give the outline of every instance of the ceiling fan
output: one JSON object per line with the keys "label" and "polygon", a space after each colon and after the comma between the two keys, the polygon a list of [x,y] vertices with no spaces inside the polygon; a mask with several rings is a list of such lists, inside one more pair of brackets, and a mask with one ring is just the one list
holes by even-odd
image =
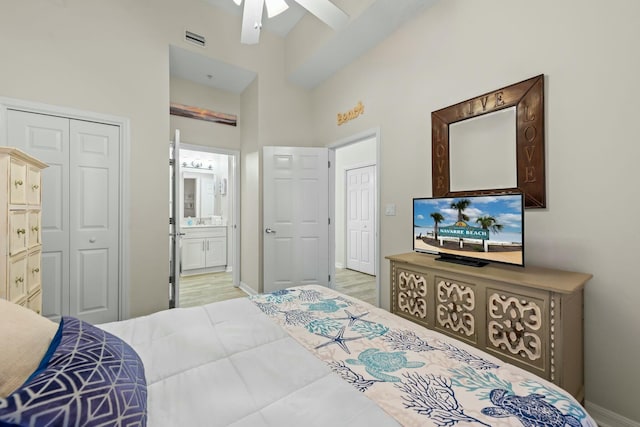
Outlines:
{"label": "ceiling fan", "polygon": [[[246,44],[258,44],[262,23],[263,9],[266,5],[267,15],[269,19],[285,11],[289,7],[285,0],[244,0],[244,6],[242,24],[241,43]],[[341,29],[348,22],[349,16],[329,0],[293,0],[335,30]],[[239,6],[243,0],[232,0]]]}

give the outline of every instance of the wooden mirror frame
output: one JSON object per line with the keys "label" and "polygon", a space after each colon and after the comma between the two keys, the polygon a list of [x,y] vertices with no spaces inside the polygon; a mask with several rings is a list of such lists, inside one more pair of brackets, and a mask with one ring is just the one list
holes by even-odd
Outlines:
{"label": "wooden mirror frame", "polygon": [[[545,166],[544,143],[545,138],[544,121],[544,74],[537,76],[433,112],[431,113],[432,125],[432,196],[437,197],[458,197],[468,195],[479,195],[493,193],[523,192],[525,208],[546,208]],[[450,191],[450,180],[449,125],[461,121],[512,107],[516,106],[516,164],[517,188],[481,189],[470,191]]]}

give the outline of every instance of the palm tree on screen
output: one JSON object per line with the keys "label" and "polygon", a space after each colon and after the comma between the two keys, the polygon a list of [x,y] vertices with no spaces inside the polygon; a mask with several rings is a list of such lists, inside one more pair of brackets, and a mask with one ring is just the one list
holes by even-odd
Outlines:
{"label": "palm tree on screen", "polygon": [[464,221],[468,221],[469,217],[463,212],[471,203],[472,202],[468,199],[460,199],[459,201],[451,203],[451,207],[452,209],[456,209],[458,212],[458,222]]}
{"label": "palm tree on screen", "polygon": [[484,216],[476,219],[476,223],[479,223],[483,229],[498,233],[502,230],[504,226],[502,224],[498,224],[496,219],[491,216]]}
{"label": "palm tree on screen", "polygon": [[434,234],[436,241],[438,238],[438,224],[444,221],[444,216],[437,212],[435,212],[430,214],[430,217],[433,219],[434,223]]}
{"label": "palm tree on screen", "polygon": [[[496,233],[500,232],[504,227],[502,224],[498,224],[495,218],[491,216],[484,216],[476,218],[476,223],[479,223],[482,228],[486,230],[490,230]],[[488,252],[488,241],[483,239],[483,248],[485,252]]]}

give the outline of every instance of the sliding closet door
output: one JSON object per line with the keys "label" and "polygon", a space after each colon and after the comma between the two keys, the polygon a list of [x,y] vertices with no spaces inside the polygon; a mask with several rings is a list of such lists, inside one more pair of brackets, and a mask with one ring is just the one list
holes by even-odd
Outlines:
{"label": "sliding closet door", "polygon": [[73,315],[91,322],[104,322],[118,319],[118,263],[119,195],[119,127],[21,111],[9,110],[7,114],[8,143],[49,164],[42,174],[42,239],[43,243],[42,268],[43,315],[55,320],[64,315]]}

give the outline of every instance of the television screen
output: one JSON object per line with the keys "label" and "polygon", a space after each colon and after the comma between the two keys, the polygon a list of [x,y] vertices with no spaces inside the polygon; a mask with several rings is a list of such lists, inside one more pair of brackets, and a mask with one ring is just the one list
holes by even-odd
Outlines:
{"label": "television screen", "polygon": [[492,262],[524,266],[524,229],[523,194],[500,194],[493,195],[453,197],[413,198],[413,210],[414,234],[413,243],[414,251],[441,255],[441,260],[479,266]]}

